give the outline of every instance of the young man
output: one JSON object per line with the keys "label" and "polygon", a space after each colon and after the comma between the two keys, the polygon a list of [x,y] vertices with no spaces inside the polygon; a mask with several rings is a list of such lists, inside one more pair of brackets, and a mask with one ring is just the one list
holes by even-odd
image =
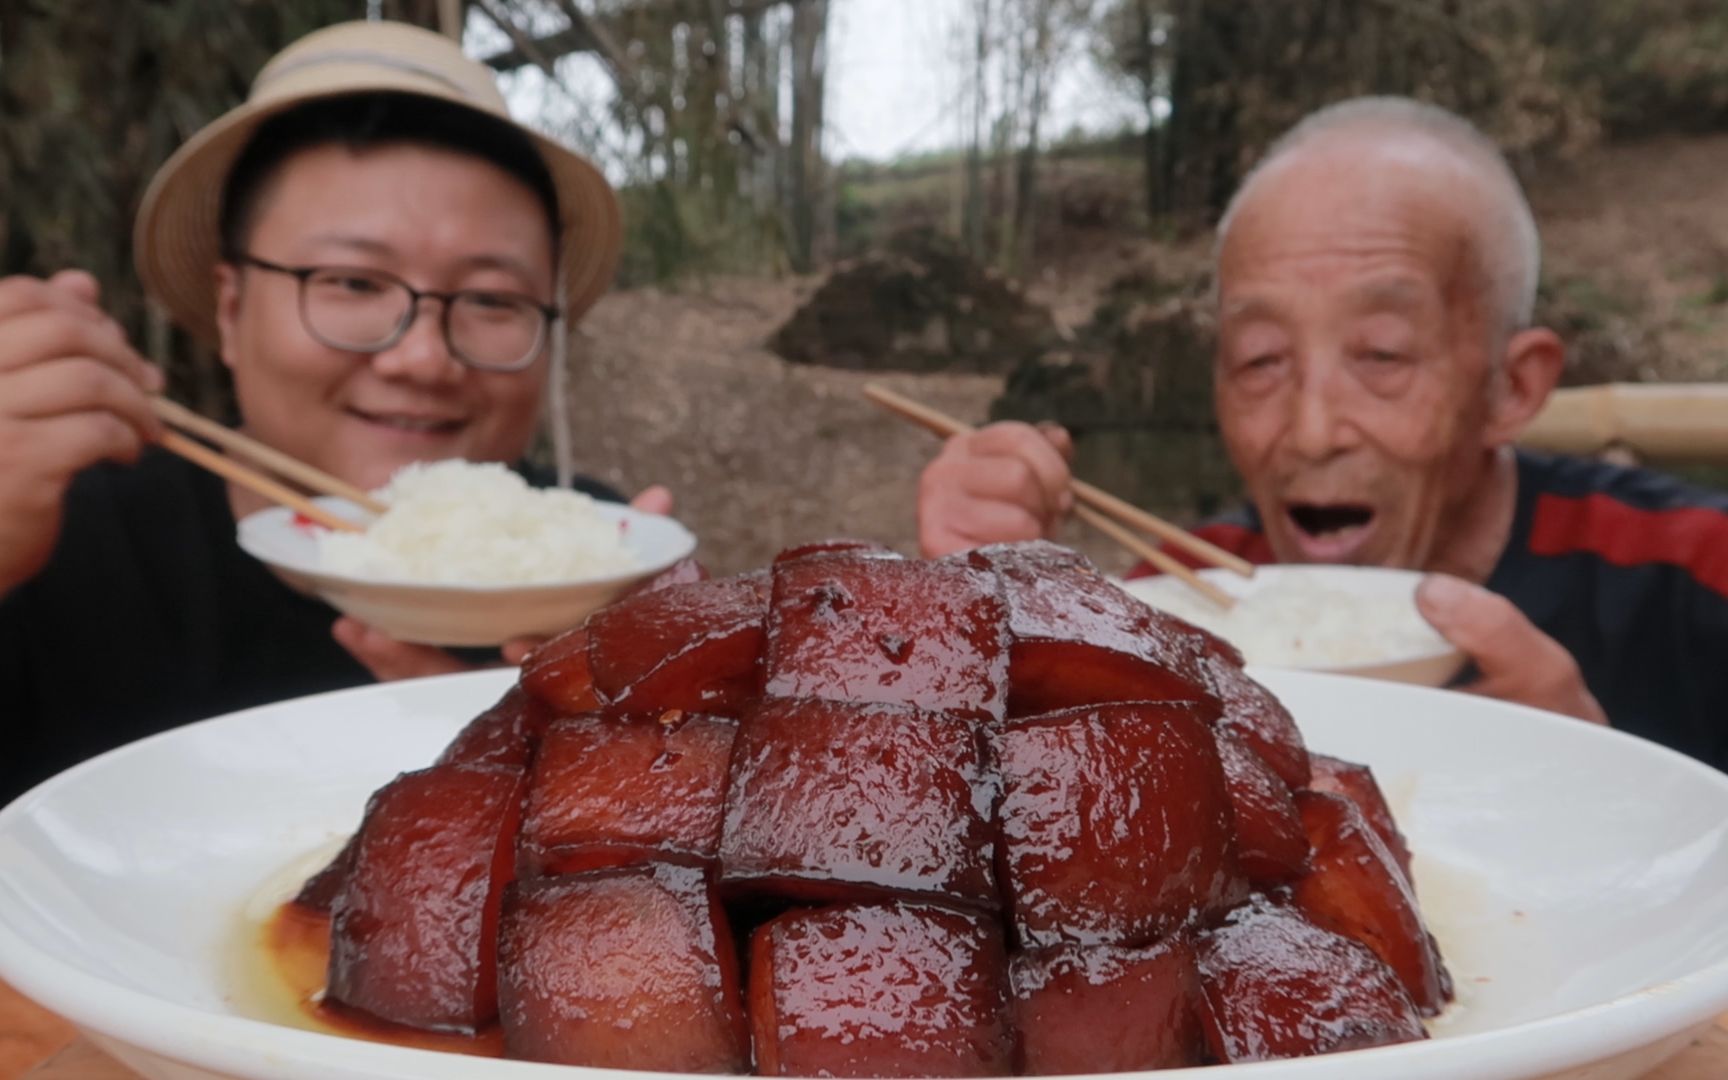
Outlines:
{"label": "young man", "polygon": [[[1225,443],[1252,499],[1248,512],[1199,532],[1257,562],[1356,563],[1430,571],[1418,599],[1428,620],[1475,661],[1478,692],[1624,728],[1728,767],[1728,669],[1714,659],[1728,654],[1728,497],[1693,491],[1657,474],[1514,451],[1513,442],[1546,401],[1563,367],[1564,347],[1552,331],[1530,326],[1540,258],[1536,227],[1520,188],[1496,148],[1457,116],[1399,99],[1361,99],[1315,113],[1276,145],[1239,191],[1220,227],[1217,262],[1219,335],[1215,363],[1216,408]],[[1067,510],[1066,435],[999,424],[948,444],[921,479],[921,543],[933,555],[994,540],[1046,535]]]}
{"label": "young man", "polygon": [[[616,202],[606,181],[581,157],[512,123],[488,71],[439,35],[395,24],[353,23],[318,31],[285,50],[260,72],[248,101],[196,134],[158,173],[140,209],[136,238],[139,270],[149,291],[184,328],[213,345],[233,374],[244,430],[269,445],[365,488],[380,484],[400,465],[428,459],[521,462],[545,404],[550,342],[593,303],[609,282],[621,238]],[[235,522],[261,503],[150,445],[159,430],[147,400],[163,383],[101,309],[95,281],[77,271],[0,282],[0,738],[0,799],[87,755],[173,725],[270,700],[386,678],[458,669],[458,660],[438,651],[392,641],[289,588],[235,546]],[[670,496],[651,488],[642,504],[664,511]]]}

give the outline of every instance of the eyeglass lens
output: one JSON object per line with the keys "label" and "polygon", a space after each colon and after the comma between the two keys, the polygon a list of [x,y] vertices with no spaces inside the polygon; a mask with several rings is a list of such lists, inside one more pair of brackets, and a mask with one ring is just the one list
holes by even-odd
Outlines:
{"label": "eyeglass lens", "polygon": [[[415,300],[406,285],[392,278],[349,269],[321,269],[307,276],[303,288],[303,312],[309,329],[332,347],[372,352],[390,344],[404,329]],[[530,360],[541,344],[547,323],[544,311],[525,298],[499,292],[468,290],[457,293],[450,301],[444,320],[450,348],[465,362],[484,368],[518,368]]]}

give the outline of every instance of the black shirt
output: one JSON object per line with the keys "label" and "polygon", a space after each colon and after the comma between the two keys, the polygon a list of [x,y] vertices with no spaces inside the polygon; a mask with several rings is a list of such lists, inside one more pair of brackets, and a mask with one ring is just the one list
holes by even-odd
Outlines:
{"label": "black shirt", "polygon": [[1574,458],[1523,453],[1519,457],[1519,495],[1511,539],[1485,586],[1511,600],[1533,623],[1564,645],[1577,661],[1590,688],[1614,726],[1664,744],[1723,769],[1728,769],[1728,495],[1697,489],[1657,472]]}
{"label": "black shirt", "polygon": [[[330,636],[335,610],[290,588],[238,547],[224,482],[166,452],[151,450],[136,467],[96,466],[77,477],[68,493],[62,533],[48,566],[0,602],[0,803],[71,764],[130,741],[196,720],[279,700],[371,682],[371,675]],[[600,498],[619,499],[609,488],[580,479],[574,486]]]}

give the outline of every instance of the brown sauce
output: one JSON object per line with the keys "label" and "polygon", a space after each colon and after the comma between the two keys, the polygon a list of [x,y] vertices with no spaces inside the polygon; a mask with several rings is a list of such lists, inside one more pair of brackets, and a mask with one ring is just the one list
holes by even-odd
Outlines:
{"label": "brown sauce", "polygon": [[275,985],[255,988],[268,1011],[293,1010],[294,1016],[274,1016],[270,1019],[317,1031],[405,1047],[492,1057],[503,1057],[502,1034],[495,1024],[472,1036],[436,1033],[403,1027],[360,1014],[324,1000],[329,944],[329,917],[289,903],[281,904],[261,927],[258,943],[264,963],[264,976]]}

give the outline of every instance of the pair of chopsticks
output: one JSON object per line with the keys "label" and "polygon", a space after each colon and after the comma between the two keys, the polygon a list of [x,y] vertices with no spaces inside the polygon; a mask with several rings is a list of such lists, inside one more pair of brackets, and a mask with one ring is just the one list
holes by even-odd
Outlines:
{"label": "pair of chopsticks", "polygon": [[[1252,577],[1255,568],[1245,560],[1077,478],[1071,484],[1078,503],[1074,514],[1165,574],[1175,577],[1226,611],[1235,606],[1235,599],[1160,549],[1149,544],[1119,522],[1123,522],[1184,549],[1212,565],[1228,569],[1244,577]],[[877,384],[867,384],[862,391],[872,402],[945,438],[974,431],[971,426]]]}
{"label": "pair of chopsticks", "polygon": [[362,532],[365,526],[327,510],[292,489],[181,433],[185,432],[216,444],[235,456],[245,458],[313,491],[339,496],[372,513],[382,514],[386,507],[364,491],[219,424],[165,398],[151,398],[152,411],[168,426],[179,430],[165,432],[159,442],[166,449],[218,475],[294,511],[308,519],[335,531]]}

